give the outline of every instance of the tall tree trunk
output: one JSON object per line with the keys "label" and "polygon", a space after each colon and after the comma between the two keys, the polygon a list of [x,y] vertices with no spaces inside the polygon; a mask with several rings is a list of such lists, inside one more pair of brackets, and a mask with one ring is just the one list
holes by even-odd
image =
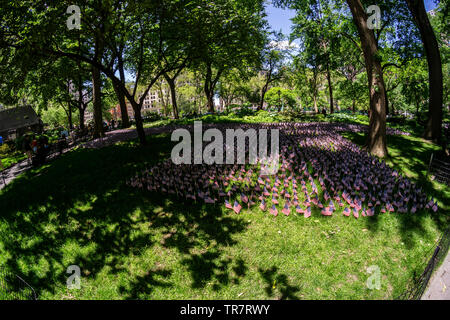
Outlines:
{"label": "tall tree trunk", "polygon": [[317,96],[318,90],[317,80],[318,76],[317,69],[318,68],[314,67],[313,72],[313,77],[311,83],[312,81],[313,89],[313,100],[315,113],[317,114],[319,113],[318,106]]}
{"label": "tall tree trunk", "polygon": [[[81,61],[77,59],[76,63],[78,68],[77,72],[78,76],[77,78],[78,92],[78,103],[77,107],[79,111],[79,129],[83,131],[84,131],[85,127],[85,108],[83,96],[83,78],[82,74],[83,70],[82,68]],[[81,54],[81,34],[79,34],[78,37],[78,53]]]}
{"label": "tall tree trunk", "polygon": [[327,77],[329,90],[330,108],[330,113],[334,113],[334,106],[333,95],[333,91],[331,77],[331,73],[329,68],[329,64],[327,62]]}
{"label": "tall tree trunk", "polygon": [[260,103],[258,107],[258,110],[263,110],[263,108],[265,100],[265,96],[267,92],[268,86],[269,85],[266,85],[262,88],[261,93],[261,98]]}
{"label": "tall tree trunk", "polygon": [[389,113],[389,103],[388,96],[386,88],[385,87],[384,94],[384,95],[386,103],[386,115],[390,114]]}
{"label": "tall tree trunk", "polygon": [[145,131],[143,127],[143,121],[141,113],[141,107],[138,103],[134,102],[131,102],[133,108],[135,121],[136,125],[136,128],[138,135],[139,140],[141,145],[146,145],[147,143],[146,138]]}
{"label": "tall tree trunk", "polygon": [[83,97],[83,83],[81,73],[81,63],[77,61],[79,71],[78,72],[78,102],[79,118],[79,122],[80,130],[84,130],[85,129],[84,116],[85,111]]}
{"label": "tall tree trunk", "polygon": [[69,126],[69,130],[73,130],[72,112],[71,95],[70,84],[70,80],[67,80],[67,90],[68,98],[67,105],[67,114]]}
{"label": "tall tree trunk", "polygon": [[68,114],[69,129],[72,130],[73,130],[72,112],[72,108],[70,100],[68,103],[68,112],[67,116]]}
{"label": "tall tree trunk", "polygon": [[420,100],[416,99],[416,116],[419,120],[420,118],[419,114],[420,106],[419,101]]}
{"label": "tall tree trunk", "polygon": [[316,92],[315,94],[314,92],[313,97],[314,109],[316,114],[320,113],[319,112],[317,102]]}
{"label": "tall tree trunk", "polygon": [[122,123],[122,128],[127,128],[130,126],[127,108],[125,96],[123,92],[118,86],[118,85],[113,83],[113,86],[117,97],[119,102],[121,115]]}
{"label": "tall tree trunk", "polygon": [[354,115],[356,112],[356,101],[354,97],[352,100],[352,111]]}
{"label": "tall tree trunk", "polygon": [[[92,73],[93,95],[94,123],[94,138],[98,138],[104,136],[103,126],[102,109],[102,102],[101,85],[102,87],[101,78],[101,73],[99,69],[92,65]],[[102,25],[96,34],[95,43],[95,49],[94,60],[100,63],[104,52],[104,43],[103,39],[104,33],[104,26]]]}
{"label": "tall tree trunk", "polygon": [[212,85],[213,80],[212,79],[212,67],[210,63],[208,63],[207,66],[205,81],[204,89],[207,100],[207,108],[209,112],[214,113],[214,108],[213,93],[214,89]]}
{"label": "tall tree trunk", "polygon": [[384,93],[385,87],[383,78],[383,74],[380,61],[377,57],[377,46],[374,32],[368,28],[367,23],[368,17],[360,0],[346,0],[349,6],[360,37],[362,50],[363,50],[368,78],[368,83],[370,98],[369,132],[367,138],[367,147],[369,152],[375,156],[384,157],[388,154],[386,143],[386,102]]}
{"label": "tall tree trunk", "polygon": [[[119,89],[121,88],[117,87],[113,88],[115,89],[119,102],[121,112],[122,128],[128,128],[130,127],[130,123],[126,101],[124,93]],[[118,67],[120,78],[121,83],[125,86],[125,76],[123,63],[122,54],[122,50],[118,58]]]}
{"label": "tall tree trunk", "polygon": [[98,138],[104,135],[103,128],[102,109],[101,86],[101,76],[100,71],[96,67],[92,67],[92,72],[93,94],[93,98],[94,120],[94,138]]}
{"label": "tall tree trunk", "polygon": [[214,105],[214,99],[213,94],[210,90],[208,94],[207,92],[207,104],[208,110],[210,113],[214,113],[215,112]]}
{"label": "tall tree trunk", "polygon": [[179,119],[178,108],[177,104],[176,91],[175,81],[172,77],[171,79],[167,74],[164,74],[164,76],[166,80],[169,85],[170,90],[171,94],[172,106],[173,111],[173,115],[175,119]]}
{"label": "tall tree trunk", "polygon": [[79,120],[80,130],[82,130],[82,132],[85,128],[85,109],[83,108],[79,108]]}
{"label": "tall tree trunk", "polygon": [[427,58],[429,77],[429,118],[426,124],[424,138],[440,142],[442,137],[442,120],[443,114],[442,110],[443,100],[443,81],[442,64],[437,40],[427,15],[424,5],[424,1],[418,0],[406,0],[406,1],[420,32]]}

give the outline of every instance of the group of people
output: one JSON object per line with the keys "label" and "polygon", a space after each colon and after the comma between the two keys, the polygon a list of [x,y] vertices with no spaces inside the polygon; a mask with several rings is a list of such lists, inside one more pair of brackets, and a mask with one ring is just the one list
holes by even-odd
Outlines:
{"label": "group of people", "polygon": [[44,135],[37,137],[34,135],[26,135],[22,142],[22,148],[25,152],[27,156],[28,164],[38,165],[42,165],[45,161],[46,158],[49,153],[50,149],[50,145],[47,137]]}

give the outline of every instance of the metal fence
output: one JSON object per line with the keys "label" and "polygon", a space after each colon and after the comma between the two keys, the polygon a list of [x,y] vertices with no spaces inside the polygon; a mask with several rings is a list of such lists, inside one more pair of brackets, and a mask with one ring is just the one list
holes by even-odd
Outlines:
{"label": "metal fence", "polygon": [[7,271],[0,266],[0,300],[37,300],[36,292],[26,281],[19,276],[13,273]]}
{"label": "metal fence", "polygon": [[434,250],[432,255],[426,264],[425,269],[422,274],[421,274],[415,278],[412,285],[401,295],[396,299],[401,300],[420,300],[424,293],[427,287],[429,281],[432,275],[435,270],[446,257],[449,250],[450,244],[450,226],[443,234]]}
{"label": "metal fence", "polygon": [[438,158],[433,154],[432,154],[430,159],[427,176],[428,175],[432,175],[436,181],[449,185],[450,185],[450,163]]}

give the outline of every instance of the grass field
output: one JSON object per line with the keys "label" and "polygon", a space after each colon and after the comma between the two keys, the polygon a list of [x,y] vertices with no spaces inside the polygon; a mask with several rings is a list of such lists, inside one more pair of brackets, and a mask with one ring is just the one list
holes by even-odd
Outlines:
{"label": "grass field", "polygon": [[[422,271],[441,233],[450,221],[450,192],[448,187],[426,180],[424,176],[430,154],[438,148],[418,138],[399,136],[389,137],[390,163],[421,184],[440,202],[439,213],[387,214],[361,219],[347,218],[338,213],[331,217],[323,217],[315,210],[309,219],[296,215],[274,217],[257,209],[242,211],[240,215],[232,214],[221,206],[196,205],[127,187],[124,182],[137,172],[170,156],[172,143],[167,135],[150,137],[150,147],[141,147],[135,142],[124,143],[98,150],[77,149],[61,157],[45,167],[25,173],[0,193],[0,266],[21,275],[35,288],[39,299],[393,299],[400,295]],[[66,268],[71,265],[79,265],[82,273],[81,290],[66,289]],[[381,272],[381,290],[371,290],[365,285],[369,275],[367,267],[377,265]],[[345,136],[357,144],[363,142],[363,136],[351,133]]]}

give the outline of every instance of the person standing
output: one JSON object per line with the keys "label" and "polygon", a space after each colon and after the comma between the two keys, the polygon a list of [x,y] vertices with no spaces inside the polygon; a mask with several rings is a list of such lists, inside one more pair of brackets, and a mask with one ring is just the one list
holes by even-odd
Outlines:
{"label": "person standing", "polygon": [[24,137],[22,144],[22,148],[27,156],[27,160],[29,165],[31,164],[32,154],[32,150],[30,138],[28,135]]}
{"label": "person standing", "polygon": [[33,152],[36,153],[37,153],[38,146],[38,142],[36,138],[37,137],[33,137],[33,139],[31,143],[31,147]]}

